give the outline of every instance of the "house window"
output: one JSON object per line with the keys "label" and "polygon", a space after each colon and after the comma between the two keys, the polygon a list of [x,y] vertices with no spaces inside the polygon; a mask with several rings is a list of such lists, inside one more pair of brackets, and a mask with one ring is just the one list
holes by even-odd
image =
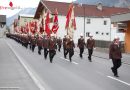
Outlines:
{"label": "house window", "polygon": [[86,37],[89,37],[90,32],[86,32]]}
{"label": "house window", "polygon": [[106,33],[106,35],[109,35],[109,33]]}
{"label": "house window", "polygon": [[91,23],[91,19],[87,19],[87,24],[90,24]]}
{"label": "house window", "polygon": [[103,35],[104,35],[104,33],[100,33]]}
{"label": "house window", "polygon": [[105,19],[104,24],[105,25],[107,25],[107,21]]}
{"label": "house window", "polygon": [[96,32],[96,34],[99,34],[99,32]]}

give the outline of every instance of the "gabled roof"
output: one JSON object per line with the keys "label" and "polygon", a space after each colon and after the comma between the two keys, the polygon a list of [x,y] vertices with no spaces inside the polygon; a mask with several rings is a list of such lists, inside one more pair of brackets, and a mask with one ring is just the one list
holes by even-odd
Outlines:
{"label": "gabled roof", "polygon": [[20,17],[29,17],[33,18],[34,16],[35,15],[25,14],[19,14]]}
{"label": "gabled roof", "polygon": [[[104,9],[101,10],[97,9],[97,5],[90,5],[84,4],[80,5],[78,4],[74,4],[75,8],[74,7],[75,15],[76,16],[83,16],[85,15],[87,17],[109,17],[114,14],[124,13],[126,12],[130,12],[130,10],[128,8],[124,8],[110,7],[105,6],[101,7]],[[57,7],[58,13],[58,14],[63,15],[65,15],[66,17],[70,3],[59,2],[49,1],[41,0],[37,8],[34,18],[38,19],[39,18],[41,13],[44,8],[46,8],[50,10],[53,15],[55,10]]]}

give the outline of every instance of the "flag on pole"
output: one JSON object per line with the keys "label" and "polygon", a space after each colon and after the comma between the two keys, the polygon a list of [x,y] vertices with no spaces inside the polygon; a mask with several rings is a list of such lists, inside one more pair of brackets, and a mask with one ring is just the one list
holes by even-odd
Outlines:
{"label": "flag on pole", "polygon": [[55,14],[53,22],[52,31],[54,33],[56,33],[57,32],[59,28],[58,21],[58,12],[56,8],[55,10]]}
{"label": "flag on pole", "polygon": [[73,37],[74,30],[76,30],[76,23],[74,13],[74,5],[72,4],[70,4],[68,12],[66,18],[66,24],[65,29],[67,29],[67,35],[69,35],[72,39]]}
{"label": "flag on pole", "polygon": [[50,12],[48,10],[47,13],[45,21],[45,31],[49,37],[50,35],[50,25],[49,27],[50,21],[50,16],[49,18]]}
{"label": "flag on pole", "polygon": [[40,26],[40,31],[38,31],[42,34],[44,31],[44,18],[42,18]]}

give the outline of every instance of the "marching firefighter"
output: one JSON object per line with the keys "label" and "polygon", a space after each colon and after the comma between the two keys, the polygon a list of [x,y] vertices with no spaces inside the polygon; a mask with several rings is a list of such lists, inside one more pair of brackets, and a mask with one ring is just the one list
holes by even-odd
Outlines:
{"label": "marching firefighter", "polygon": [[51,38],[49,40],[49,54],[50,62],[51,64],[56,53],[56,40],[53,34],[51,34]]}
{"label": "marching firefighter", "polygon": [[78,40],[78,45],[76,46],[78,46],[80,50],[80,55],[79,53],[80,58],[84,57],[82,55],[84,51],[85,41],[82,34],[81,34],[79,39]]}
{"label": "marching firefighter", "polygon": [[28,43],[31,51],[31,34],[28,34]]}
{"label": "marching firefighter", "polygon": [[41,35],[40,34],[37,40],[38,52],[39,55],[41,55],[42,45],[43,39]]}
{"label": "marching firefighter", "polygon": [[33,53],[36,46],[36,38],[33,34],[31,37],[31,47]]}
{"label": "marching firefighter", "polygon": [[57,39],[58,51],[60,52],[61,47],[62,43],[62,40],[59,36],[59,39]]}
{"label": "marching firefighter", "polygon": [[67,35],[65,35],[63,39],[63,48],[64,54],[64,58],[66,58],[65,52],[66,53],[67,52],[66,47]]}
{"label": "marching firefighter", "polygon": [[49,37],[45,34],[43,37],[43,43],[44,55],[45,60],[46,59],[49,51],[48,46],[49,41]]}
{"label": "marching firefighter", "polygon": [[121,60],[122,56],[120,43],[119,40],[118,36],[117,38],[116,36],[112,44],[110,45],[109,50],[109,58],[112,59],[113,65],[113,67],[111,67],[112,72],[113,72],[115,77],[119,77],[118,74],[118,69],[121,65]]}
{"label": "marching firefighter", "polygon": [[93,37],[91,33],[89,36],[89,39],[87,41],[86,46],[88,50],[88,59],[91,63],[92,62],[92,58],[91,58],[93,53],[93,49],[95,49],[95,39],[94,41]]}
{"label": "marching firefighter", "polygon": [[65,54],[65,58],[68,53],[69,53],[69,59],[71,63],[72,61],[72,57],[74,54],[74,50],[75,46],[74,42],[72,38],[68,36],[67,38],[66,45],[66,50],[67,50]]}

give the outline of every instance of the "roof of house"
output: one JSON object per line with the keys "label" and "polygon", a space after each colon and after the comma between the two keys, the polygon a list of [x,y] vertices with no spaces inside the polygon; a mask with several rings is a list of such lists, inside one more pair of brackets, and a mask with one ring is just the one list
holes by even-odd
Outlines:
{"label": "roof of house", "polygon": [[34,16],[35,15],[25,14],[19,14],[20,17],[29,17],[33,18]]}
{"label": "roof of house", "polygon": [[[102,10],[97,9],[97,5],[90,5],[84,4],[80,5],[78,4],[74,4],[75,8],[74,7],[75,15],[76,16],[80,16],[95,17],[109,17],[114,14],[116,14],[130,12],[130,9],[126,8],[122,8],[112,7],[102,6]],[[63,15],[65,15],[66,17],[69,7],[70,3],[59,2],[49,1],[41,0],[37,8],[34,18],[38,19],[40,17],[40,13],[41,14],[43,9],[46,8],[50,10],[52,14],[54,14],[56,7],[58,11],[58,14]]]}

